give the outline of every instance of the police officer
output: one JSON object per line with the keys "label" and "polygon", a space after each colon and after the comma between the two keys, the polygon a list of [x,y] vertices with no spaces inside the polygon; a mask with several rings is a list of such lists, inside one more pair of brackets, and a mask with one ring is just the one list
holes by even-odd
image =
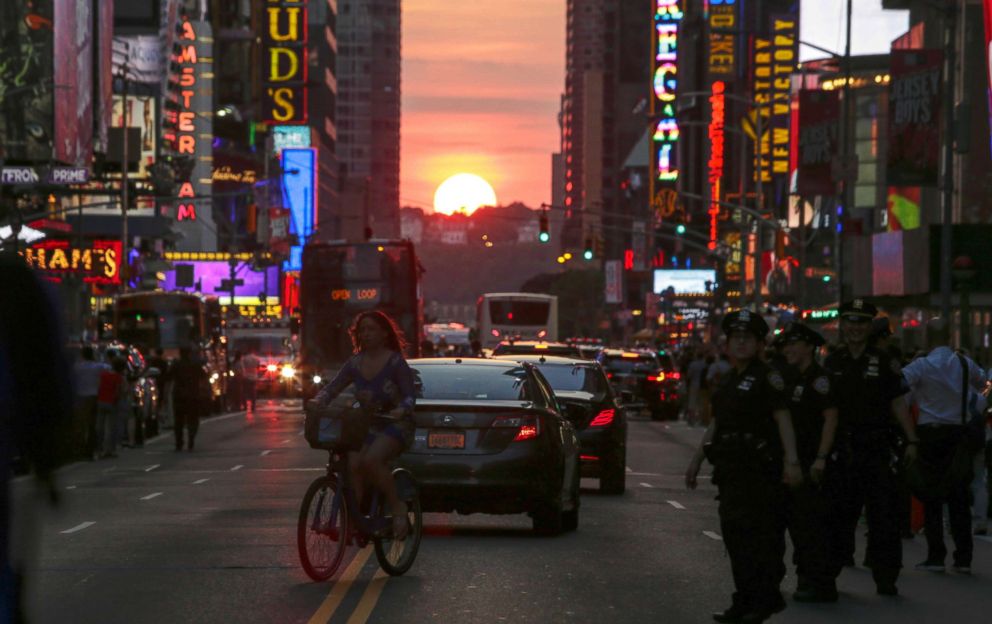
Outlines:
{"label": "police officer", "polygon": [[831,570],[830,549],[823,526],[831,514],[829,502],[822,488],[828,457],[832,449],[838,420],[837,401],[827,370],[818,364],[814,356],[815,350],[825,343],[821,335],[807,326],[797,322],[789,324],[780,335],[783,345],[783,353],[790,369],[787,394],[796,440],[797,453],[804,479],[802,485],[789,493],[787,512],[787,526],[794,545],[794,559],[797,566],[798,587],[792,598],[801,602],[832,602],[837,600],[835,580]]}
{"label": "police officer", "polygon": [[886,353],[867,345],[872,321],[877,313],[875,306],[861,298],[842,304],[839,310],[840,324],[844,344],[827,358],[824,365],[831,373],[832,385],[838,389],[839,421],[836,448],[837,469],[827,479],[833,510],[831,515],[832,571],[836,579],[843,566],[852,564],[855,545],[855,533],[862,506],[867,508],[868,530],[867,558],[871,563],[877,594],[893,596],[898,594],[896,583],[902,561],[898,507],[898,489],[895,477],[891,430],[892,418],[897,422],[907,439],[906,460],[915,459],[917,439],[904,396],[906,391],[901,382],[900,365]]}
{"label": "police officer", "polygon": [[735,586],[732,605],[726,610],[712,616],[718,622],[762,622],[785,607],[779,588],[784,573],[785,529],[785,483],[796,487],[802,479],[792,426],[786,402],[784,377],[758,358],[769,328],[760,315],[744,310],[728,313],[721,326],[728,339],[728,349],[734,368],[724,376],[712,397],[714,418],[686,472],[686,485],[694,489],[704,455],[715,465],[713,481],[719,488],[719,513],[723,538],[730,557]]}

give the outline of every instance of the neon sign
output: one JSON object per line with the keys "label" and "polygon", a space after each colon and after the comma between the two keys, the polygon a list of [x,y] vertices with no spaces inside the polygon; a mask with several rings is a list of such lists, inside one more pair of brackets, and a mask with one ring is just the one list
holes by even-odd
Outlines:
{"label": "neon sign", "polygon": [[278,124],[305,124],[307,120],[307,49],[308,33],[306,0],[266,0],[266,16],[267,24],[263,57],[263,80],[265,88],[263,99],[263,116],[266,121]]}
{"label": "neon sign", "polygon": [[84,283],[93,283],[105,285],[120,284],[120,271],[122,242],[118,240],[96,240],[82,247],[78,247],[65,240],[54,240],[36,243],[22,252],[26,264],[34,269],[54,273],[82,275]]}
{"label": "neon sign", "polygon": [[735,36],[733,32],[737,26],[737,0],[710,0],[708,12],[709,38],[708,71],[711,77],[732,77],[735,72],[736,54],[735,47]]}
{"label": "neon sign", "polygon": [[661,186],[670,186],[677,182],[679,174],[676,146],[680,134],[675,109],[678,80],[678,28],[684,16],[679,0],[657,0],[653,28],[653,96],[651,100],[651,115],[657,120],[652,139],[652,158],[651,197],[655,198]]}
{"label": "neon sign", "polygon": [[724,165],[725,145],[725,96],[726,86],[723,81],[715,81],[712,85],[711,95],[709,99],[711,107],[711,119],[708,130],[708,135],[710,142],[710,155],[708,163],[711,205],[708,211],[709,219],[709,249],[715,249],[717,245],[718,231],[718,222],[720,214],[721,186]]}
{"label": "neon sign", "polygon": [[[181,26],[181,32],[179,36],[180,50],[173,60],[179,66],[179,87],[178,110],[175,121],[174,147],[180,156],[195,158],[198,138],[197,116],[193,108],[193,100],[197,83],[197,69],[198,57],[196,44],[197,34],[192,23],[184,16]],[[192,170],[190,176],[179,181],[177,221],[195,221],[197,217],[195,201],[196,194],[192,183]]]}
{"label": "neon sign", "polygon": [[798,58],[797,42],[798,38],[798,16],[794,14],[777,14],[771,16],[772,46],[772,78],[769,90],[771,102],[770,121],[771,133],[770,160],[772,176],[776,178],[787,178],[790,174],[791,75],[796,69]]}

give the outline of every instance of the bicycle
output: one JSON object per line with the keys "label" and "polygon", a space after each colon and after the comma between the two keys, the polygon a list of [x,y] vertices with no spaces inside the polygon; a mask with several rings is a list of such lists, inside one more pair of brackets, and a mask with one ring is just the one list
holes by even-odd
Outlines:
{"label": "bicycle", "polygon": [[330,455],[325,474],[311,483],[302,501],[297,528],[297,545],[302,566],[309,577],[315,581],[325,581],[336,573],[349,544],[363,549],[371,540],[380,567],[391,576],[402,575],[411,567],[416,557],[422,536],[422,514],[416,481],[408,471],[402,468],[395,468],[392,473],[400,500],[407,505],[408,533],[402,541],[393,539],[393,517],[386,513],[384,498],[377,489],[372,488],[367,513],[363,513],[349,479],[348,452],[361,448],[358,439],[363,441],[371,418],[357,409],[326,410],[307,411],[306,437],[312,447],[327,450]]}

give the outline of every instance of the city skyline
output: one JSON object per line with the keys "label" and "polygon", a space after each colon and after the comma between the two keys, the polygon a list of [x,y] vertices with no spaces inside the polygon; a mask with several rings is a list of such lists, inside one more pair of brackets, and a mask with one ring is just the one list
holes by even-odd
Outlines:
{"label": "city skyline", "polygon": [[[510,0],[500,3],[442,3],[437,0],[406,0],[403,5],[403,79],[400,204],[432,210],[435,189],[450,176],[461,172],[478,174],[492,184],[501,205],[520,201],[532,207],[551,200],[550,154],[559,149],[558,111],[565,78],[565,12],[567,3],[562,0]],[[855,3],[852,30],[853,54],[887,52],[891,41],[908,28],[908,12],[882,11],[881,0],[860,0]],[[845,0],[804,1],[801,13],[801,39],[822,47],[843,53]],[[823,56],[815,50],[801,45],[800,52],[802,60]],[[446,19],[437,19],[443,9]]]}

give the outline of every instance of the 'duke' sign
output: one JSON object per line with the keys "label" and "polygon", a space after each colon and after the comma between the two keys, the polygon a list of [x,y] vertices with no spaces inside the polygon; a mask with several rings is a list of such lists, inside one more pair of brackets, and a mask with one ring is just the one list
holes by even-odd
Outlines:
{"label": "'duke' sign", "polygon": [[263,61],[263,114],[266,121],[281,124],[305,124],[307,120],[307,54],[307,13],[305,0],[267,0],[266,5]]}

